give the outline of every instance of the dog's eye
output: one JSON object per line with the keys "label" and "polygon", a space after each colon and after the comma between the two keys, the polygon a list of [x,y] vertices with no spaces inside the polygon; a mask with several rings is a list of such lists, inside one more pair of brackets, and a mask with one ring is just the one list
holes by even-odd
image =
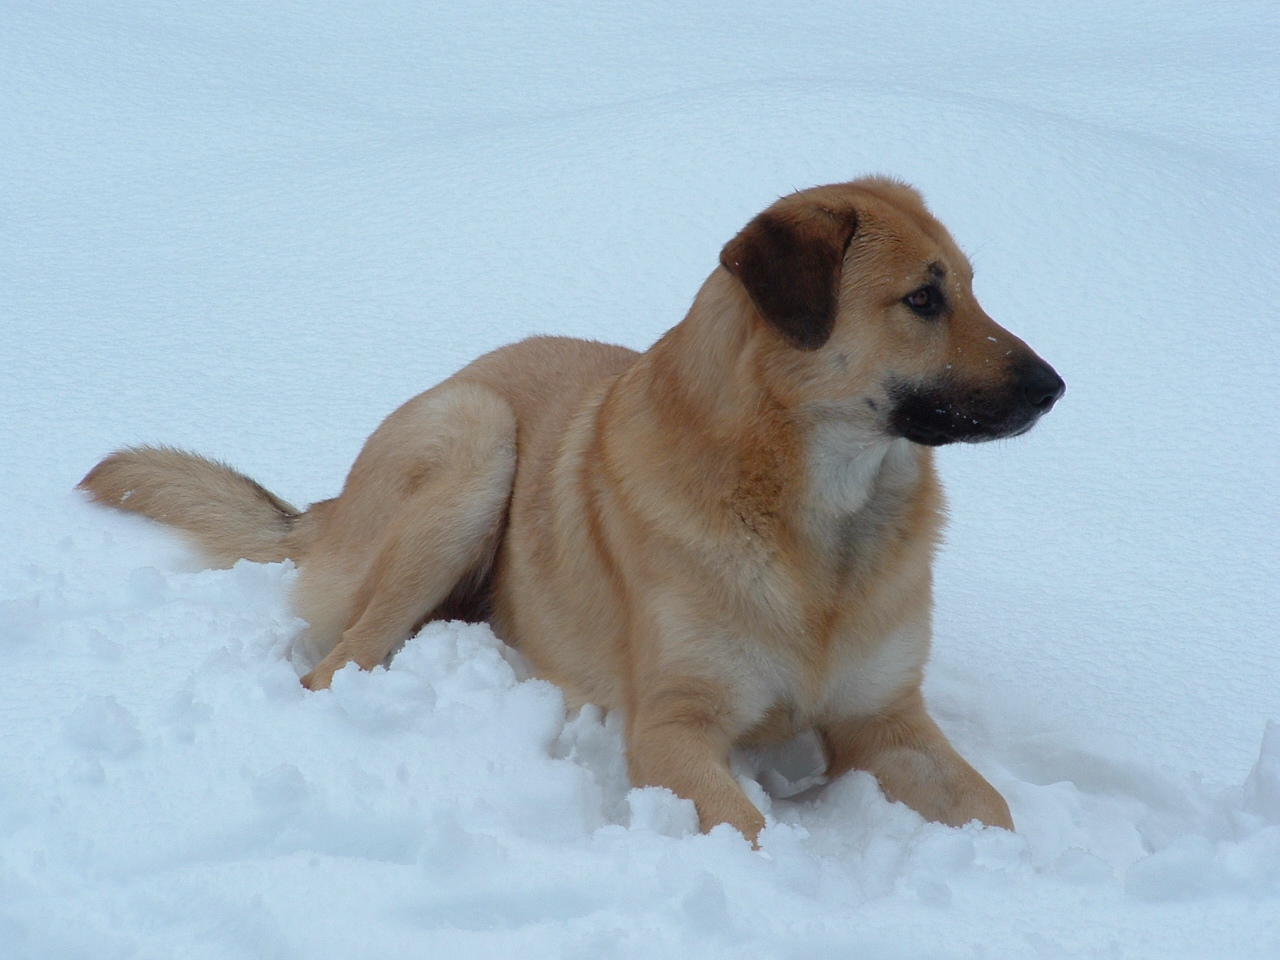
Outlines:
{"label": "dog's eye", "polygon": [[922,287],[907,295],[903,301],[915,314],[924,317],[934,317],[942,313],[946,305],[942,292],[937,286],[931,284]]}

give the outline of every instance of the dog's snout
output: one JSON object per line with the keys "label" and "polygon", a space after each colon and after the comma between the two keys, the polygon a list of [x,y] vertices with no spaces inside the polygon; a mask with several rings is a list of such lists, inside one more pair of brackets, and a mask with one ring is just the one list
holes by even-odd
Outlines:
{"label": "dog's snout", "polygon": [[1037,359],[1024,370],[1022,378],[1023,395],[1028,405],[1041,413],[1048,412],[1065,391],[1065,383],[1052,367]]}

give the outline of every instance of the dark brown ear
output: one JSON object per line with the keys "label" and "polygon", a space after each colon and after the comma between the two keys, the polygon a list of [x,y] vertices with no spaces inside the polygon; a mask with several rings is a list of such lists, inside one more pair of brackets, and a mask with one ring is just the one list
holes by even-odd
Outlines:
{"label": "dark brown ear", "polygon": [[722,249],[720,261],[743,285],[760,314],[798,348],[812,350],[822,346],[830,336],[836,314],[841,268],[845,251],[856,230],[856,216],[852,210],[839,213],[813,206],[793,211],[768,210],[758,215]]}

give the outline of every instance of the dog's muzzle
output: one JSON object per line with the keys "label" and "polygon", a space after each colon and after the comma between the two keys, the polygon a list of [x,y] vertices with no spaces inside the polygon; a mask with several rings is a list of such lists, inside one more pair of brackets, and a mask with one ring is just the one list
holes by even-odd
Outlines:
{"label": "dog's muzzle", "polygon": [[1029,430],[1039,418],[1050,410],[1065,391],[1065,382],[1047,363],[1032,354],[1010,367],[1005,378],[994,386],[968,384],[956,378],[948,377],[922,383],[893,382],[888,386],[894,405],[889,418],[889,432],[919,444],[937,446],[955,442],[979,442],[1016,436]]}

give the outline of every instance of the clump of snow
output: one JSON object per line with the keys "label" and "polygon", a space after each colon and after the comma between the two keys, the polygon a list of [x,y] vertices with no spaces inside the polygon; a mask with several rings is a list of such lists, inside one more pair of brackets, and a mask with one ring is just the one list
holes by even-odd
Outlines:
{"label": "clump of snow", "polygon": [[284,604],[292,566],[240,563],[229,571],[176,572],[141,566],[119,582],[40,576],[33,595],[53,650],[14,657],[7,672],[0,805],[0,927],[8,956],[279,956],[488,955],[656,955],[661,952],[728,957],[751,945],[808,953],[857,948],[904,956],[951,955],[958,942],[992,943],[1011,954],[1055,943],[1092,955],[1118,948],[1142,954],[1152,942],[1215,941],[1249,954],[1248,918],[1280,896],[1279,738],[1272,723],[1255,769],[1236,788],[1216,789],[1137,766],[1104,787],[1020,781],[1003,772],[995,743],[976,758],[1010,799],[1020,833],[932,824],[884,798],[873,778],[857,772],[828,785],[804,786],[814,763],[812,740],[801,737],[786,749],[735,758],[743,783],[770,819],[757,852],[727,826],[700,836],[692,804],[663,789],[628,786],[619,719],[589,706],[567,717],[559,690],[525,674],[519,657],[482,625],[432,623],[406,644],[387,669],[339,671],[328,691],[304,692],[287,654],[300,625]]}
{"label": "clump of snow", "polygon": [[[0,659],[0,958],[496,957],[1265,958],[1280,956],[1280,505],[1274,493],[1280,328],[1268,293],[1280,218],[1274,53],[1280,22],[1274,3],[880,4],[519,4],[145,4],[111,0],[92,5],[8,5],[0,35],[0,452]],[[574,713],[482,625],[430,624],[384,670],[340,672],[321,694],[301,688],[289,648],[302,626],[286,607],[290,564],[203,571],[177,538],[151,524],[84,505],[70,488],[103,453],[130,442],[169,442],[227,459],[294,503],[333,496],[364,438],[393,407],[491,347],[537,332],[585,336],[644,347],[680,318],[725,240],[779,193],[874,171],[914,181],[975,261],[983,306],[1058,368],[1069,384],[1065,400],[1024,440],[940,453],[953,521],[937,567],[936,647],[924,692],[946,733],[1009,800],[1019,832],[933,825],[886,799],[865,773],[824,784],[811,738],[734,759],[735,774],[770,820],[757,852],[727,827],[700,835],[687,800],[627,784],[620,720],[588,706]]]}

